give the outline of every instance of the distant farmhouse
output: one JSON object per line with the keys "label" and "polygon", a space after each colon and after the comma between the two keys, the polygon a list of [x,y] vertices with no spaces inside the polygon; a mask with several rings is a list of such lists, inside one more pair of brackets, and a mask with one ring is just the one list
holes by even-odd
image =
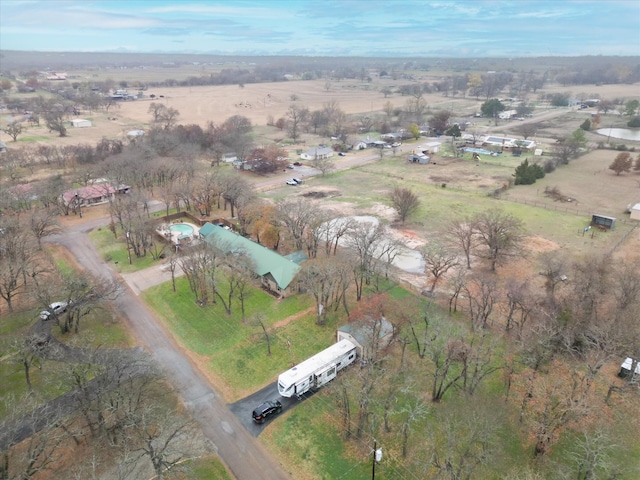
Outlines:
{"label": "distant farmhouse", "polygon": [[130,187],[126,185],[121,185],[115,187],[108,183],[95,183],[95,184],[75,189],[68,190],[63,193],[62,197],[64,204],[68,206],[78,204],[81,206],[90,206],[105,203],[114,198],[116,193],[129,193]]}
{"label": "distant farmhouse", "polygon": [[67,80],[67,73],[58,72],[47,72],[46,74],[45,72],[46,78],[45,76],[46,80],[57,81],[62,81]]}
{"label": "distant farmhouse", "polygon": [[325,159],[333,157],[334,153],[333,149],[328,147],[314,147],[303,153],[299,156],[304,160],[311,161],[321,159]]}

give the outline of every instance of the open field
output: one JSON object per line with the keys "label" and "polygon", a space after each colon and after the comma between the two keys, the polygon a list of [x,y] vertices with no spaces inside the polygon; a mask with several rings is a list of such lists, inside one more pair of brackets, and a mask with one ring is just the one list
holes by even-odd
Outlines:
{"label": "open field", "polygon": [[[242,172],[251,183],[277,177],[280,186],[259,194],[270,201],[316,192],[326,192],[326,197],[315,201],[338,215],[375,215],[390,228],[389,233],[415,249],[440,237],[449,220],[498,207],[524,221],[526,255],[498,268],[499,278],[531,279],[535,289],[543,290],[537,254],[558,249],[573,258],[584,258],[611,251],[634,225],[623,211],[629,203],[640,202],[640,175],[637,171],[617,176],[608,167],[618,151],[601,149],[592,151],[547,175],[534,185],[511,187],[496,198],[491,194],[509,184],[515,167],[526,158],[505,154],[498,157],[482,157],[480,161],[434,155],[429,165],[410,164],[406,159],[407,151],[351,169],[305,179],[303,186],[287,187],[283,181],[291,171],[262,176]],[[324,329],[313,324],[312,298],[302,295],[276,302],[261,291],[253,294],[248,318],[226,316],[219,307],[198,307],[194,303],[183,278],[175,294],[168,283],[150,289],[142,296],[177,338],[199,368],[230,402],[272,381],[275,372],[323,347],[334,338],[337,317]],[[286,138],[286,134],[266,125],[268,117],[281,118],[292,103],[315,110],[332,101],[349,115],[381,114],[387,101],[400,108],[410,98],[396,95],[385,98],[379,89],[396,81],[375,81],[368,85],[357,81],[330,82],[313,80],[211,87],[154,88],[145,93],[164,96],[154,99],[180,111],[179,123],[205,125],[209,122],[219,123],[236,114],[248,117],[257,127],[254,133],[261,143]],[[364,442],[349,445],[345,451],[335,419],[334,391],[328,389],[318,393],[310,414],[299,408],[265,431],[265,442],[296,471],[296,479],[337,478],[350,467],[359,477],[369,471]],[[111,111],[81,115],[95,123],[90,129],[69,129],[69,137],[58,138],[43,127],[30,127],[15,145],[3,132],[0,138],[10,146],[41,143],[65,145],[94,144],[104,137],[125,139],[127,130],[150,127],[149,99],[121,103]],[[539,107],[530,122],[540,122],[537,137],[549,148],[555,138],[570,135],[591,112]],[[495,476],[528,459],[531,439],[512,426],[518,421],[504,415],[497,438],[501,449],[508,450],[493,467]],[[638,453],[638,445],[633,443],[638,417],[630,413],[626,422],[620,418],[628,406],[619,396],[606,411],[628,453]],[[394,186],[408,187],[421,197],[421,207],[401,226],[387,196]],[[431,110],[452,109],[461,117],[476,112],[484,99],[449,97],[436,94],[424,96]],[[640,98],[637,85],[605,85],[584,88],[585,96],[608,98]],[[433,425],[441,425],[447,408],[461,408],[449,399],[431,410],[417,432],[435,445],[439,439],[430,437]],[[105,228],[92,235],[110,261],[124,262],[126,253]],[[614,231],[583,234],[593,212],[619,218]],[[640,257],[640,228],[635,229],[614,251],[619,258]],[[384,438],[394,460],[380,478],[399,478],[393,468],[402,468],[396,431]],[[478,119],[477,131],[514,135],[520,122],[510,122],[495,126],[490,119]],[[249,316],[259,310],[273,336],[274,355],[266,357],[262,332]],[[605,382],[617,383],[615,358],[604,365],[598,396],[604,399]],[[502,377],[492,379],[484,394],[502,406]],[[557,202],[543,195],[545,187],[557,187],[571,201]],[[296,149],[328,140],[305,133],[304,142],[289,147],[292,158]],[[400,276],[419,290],[426,285],[426,275]],[[554,455],[567,457],[573,439],[563,438]],[[374,154],[369,150],[335,158],[337,164]],[[576,96],[584,90],[553,85],[544,88],[545,93],[573,91]],[[420,386],[427,385],[426,369],[414,358]],[[524,374],[514,386],[514,395],[525,395]],[[603,124],[622,124],[627,119],[609,114]],[[107,211],[100,207],[84,212],[89,219]],[[588,141],[595,147],[603,137],[589,132]],[[37,171],[25,180],[41,178],[52,172]],[[20,372],[11,371],[10,383],[21,381]],[[484,266],[477,263],[473,271],[485,274]],[[419,80],[439,78],[425,73]],[[291,337],[293,349],[284,348]],[[406,149],[417,142],[409,141],[402,147]],[[435,432],[443,443],[446,434]],[[426,386],[419,393],[427,399]],[[615,141],[633,147],[633,142]]]}

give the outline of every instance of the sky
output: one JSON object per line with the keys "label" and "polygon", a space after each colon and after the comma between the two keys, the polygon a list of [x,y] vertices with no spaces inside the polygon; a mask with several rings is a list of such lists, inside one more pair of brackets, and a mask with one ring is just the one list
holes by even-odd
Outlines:
{"label": "sky", "polygon": [[255,55],[455,57],[521,57],[525,56],[640,55],[640,0],[171,0],[0,0],[0,50],[159,53],[201,53],[221,55]]}

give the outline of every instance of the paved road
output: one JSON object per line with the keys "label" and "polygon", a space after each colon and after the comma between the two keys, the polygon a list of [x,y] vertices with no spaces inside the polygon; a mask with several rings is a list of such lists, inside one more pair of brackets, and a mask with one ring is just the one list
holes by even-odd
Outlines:
{"label": "paved road", "polygon": [[[133,291],[127,288],[114,304],[127,317],[135,336],[146,347],[177,391],[206,436],[214,445],[218,453],[238,480],[269,480],[286,479],[291,478],[274,460],[264,448],[257,442],[225,404],[223,400],[202,375],[191,363]],[[111,267],[103,262],[89,240],[87,232],[106,221],[101,219],[74,226],[67,229],[64,234],[51,238],[52,241],[65,247],[72,253],[83,268],[105,278],[116,278],[116,274]]]}

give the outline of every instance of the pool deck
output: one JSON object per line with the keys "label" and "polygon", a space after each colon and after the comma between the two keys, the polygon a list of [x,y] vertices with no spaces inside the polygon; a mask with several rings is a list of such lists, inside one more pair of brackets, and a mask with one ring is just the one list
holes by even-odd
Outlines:
{"label": "pool deck", "polygon": [[[186,222],[177,221],[169,224],[163,224],[156,228],[156,231],[161,235],[168,239],[169,237],[174,245],[187,243],[191,243],[198,240],[198,232],[200,227],[192,223]],[[185,237],[183,233],[176,230],[172,230],[171,227],[177,225],[185,225],[190,227],[194,230],[191,234]]]}

